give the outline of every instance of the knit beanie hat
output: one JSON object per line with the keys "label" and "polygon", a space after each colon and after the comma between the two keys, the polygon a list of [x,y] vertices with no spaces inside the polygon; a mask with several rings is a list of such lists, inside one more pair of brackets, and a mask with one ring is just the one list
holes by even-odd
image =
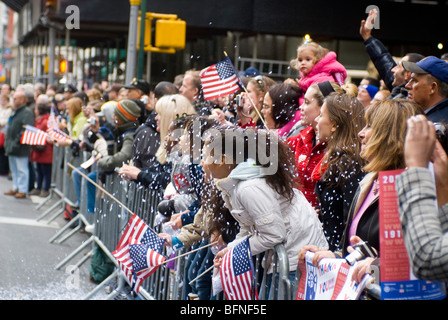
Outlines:
{"label": "knit beanie hat", "polygon": [[378,87],[370,85],[363,85],[360,87],[366,89],[369,94],[369,95],[373,100],[373,98],[378,91],[379,89]]}
{"label": "knit beanie hat", "polygon": [[134,102],[130,100],[123,100],[118,102],[115,108],[114,113],[114,114],[125,122],[132,122],[137,121],[137,120],[140,116],[141,112],[141,108]]}

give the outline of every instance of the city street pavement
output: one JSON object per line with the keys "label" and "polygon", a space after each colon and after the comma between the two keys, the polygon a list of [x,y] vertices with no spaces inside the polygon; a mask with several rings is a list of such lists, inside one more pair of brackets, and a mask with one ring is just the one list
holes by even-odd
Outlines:
{"label": "city street pavement", "polygon": [[[79,232],[61,244],[50,243],[49,239],[53,236],[67,223],[61,215],[51,223],[47,223],[50,215],[37,223],[36,219],[57,200],[57,196],[39,210],[35,209],[38,204],[31,201],[43,199],[35,198],[19,199],[2,194],[11,188],[13,182],[4,177],[0,177],[0,300],[79,300],[96,287],[89,279],[89,273],[90,259],[72,274],[68,270],[79,261],[88,250],[79,254],[59,270],[54,268],[88,238],[91,234]],[[93,299],[102,299],[100,293]]]}

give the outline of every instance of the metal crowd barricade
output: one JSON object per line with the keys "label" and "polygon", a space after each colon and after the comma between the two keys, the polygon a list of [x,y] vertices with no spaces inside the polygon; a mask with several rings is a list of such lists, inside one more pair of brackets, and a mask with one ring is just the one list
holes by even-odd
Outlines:
{"label": "metal crowd barricade", "polygon": [[[84,299],[90,299],[100,290],[115,280],[118,286],[106,299],[112,299],[125,289],[127,279],[123,275],[115,259],[111,254],[115,249],[130,216],[116,201],[105,195],[97,198],[96,209],[95,232],[92,238],[95,243],[100,246],[105,253],[116,265],[116,271],[112,274],[87,295]],[[154,221],[157,211],[157,205],[161,198],[160,190],[153,190],[143,187],[137,183],[124,181],[115,173],[107,176],[104,188],[131,211],[139,216],[150,227],[159,233],[160,225],[156,225]],[[183,292],[186,256],[176,260],[174,269],[162,266],[142,283],[139,294],[143,299],[158,300],[178,300],[183,299]],[[263,276],[259,298],[264,299],[269,299],[268,292],[275,292],[275,299],[287,300],[291,299],[291,287],[288,276],[289,272],[288,256],[283,245],[276,245],[273,263],[273,280],[268,291],[264,281],[267,277],[267,269],[257,269],[256,277]],[[255,258],[261,261],[262,255]],[[161,252],[166,256],[167,252]],[[176,254],[182,254],[182,250]]]}
{"label": "metal crowd barricade", "polygon": [[[102,195],[96,198],[95,229],[93,240],[103,251],[116,266],[116,271],[83,298],[90,299],[100,290],[115,280],[118,286],[114,290],[106,299],[111,299],[120,294],[125,288],[127,280],[119,268],[118,264],[112,254],[115,249],[130,216],[130,213],[114,200],[106,195]],[[154,220],[157,209],[157,205],[161,198],[161,194],[159,190],[151,190],[140,185],[134,182],[128,182],[121,179],[116,173],[106,175],[104,189],[118,200],[132,212],[136,214],[150,227],[158,232],[159,226],[154,225]],[[151,300],[156,299],[163,300],[178,299],[180,295],[178,283],[175,279],[176,273],[172,270],[163,266],[142,283],[139,292],[140,297]]]}
{"label": "metal crowd barricade", "polygon": [[[112,299],[129,289],[126,285],[127,281],[112,253],[116,247],[131,214],[114,200],[97,190],[94,216],[87,214],[86,205],[86,179],[82,177],[81,200],[79,214],[68,223],[51,238],[51,242],[61,243],[78,231],[82,224],[91,224],[95,226],[93,235],[84,242],[56,266],[58,270],[82,252],[91,247],[90,253],[86,254],[77,262],[76,267],[80,266],[92,257],[95,246],[99,246],[102,250],[116,266],[115,271],[86,295],[83,299],[90,299],[101,290],[112,283],[117,283],[115,288],[105,299]],[[123,180],[115,173],[106,175],[104,185],[99,179],[97,183],[118,200],[132,212],[136,214],[157,232],[160,232],[160,225],[155,225],[155,218],[157,211],[157,207],[162,195],[161,190],[151,190],[136,183]],[[139,293],[140,298],[151,300],[178,300],[183,299],[183,292],[186,256],[175,261],[174,269],[162,266],[142,283]],[[73,181],[68,169],[67,161],[77,166],[88,158],[87,154],[77,159],[72,158],[70,149],[55,147],[52,186],[53,195],[57,195],[61,198],[39,218],[39,220],[48,215],[59,207],[59,211],[50,219],[53,219],[64,212],[65,204],[73,205],[76,198]],[[276,292],[275,299],[283,299],[287,300],[291,298],[290,291],[288,259],[285,249],[281,244],[275,247],[274,263],[274,274],[271,287],[268,291],[264,282],[261,283],[259,299],[269,299],[267,292]],[[265,280],[267,275],[265,270],[257,269],[256,277]],[[261,261],[262,255],[255,258]],[[167,255],[166,250],[162,254]],[[181,255],[183,251],[176,253]],[[65,233],[70,229],[69,234]]]}
{"label": "metal crowd barricade", "polygon": [[[70,173],[71,171],[67,164],[69,162],[77,166],[83,162],[83,157],[76,157],[72,156],[70,148],[63,148],[54,146],[52,173],[52,182],[48,199],[49,200],[53,195],[57,195],[60,199],[54,204],[39,216],[36,220],[39,221],[53,213],[55,213],[47,219],[48,225],[64,212],[65,206],[66,204],[74,206],[76,200],[76,196],[72,180]],[[47,199],[36,208],[39,209],[46,203]],[[53,212],[57,209],[56,213]]]}
{"label": "metal crowd barricade", "polygon": [[[59,244],[62,243],[79,231],[80,231],[83,226],[92,224],[94,219],[93,215],[87,213],[87,208],[86,197],[81,197],[78,213],[75,217],[54,235],[50,240],[51,243],[55,242]],[[73,206],[76,202],[76,193],[71,173],[72,173],[72,169],[66,165],[67,161],[65,163],[65,168],[62,174],[64,176],[63,191],[62,195],[63,205],[62,212],[64,212],[66,205]],[[65,159],[71,159],[70,163],[72,163],[75,167],[79,165],[90,157],[92,153],[84,151],[81,157],[74,157],[70,158],[70,150],[65,147]],[[82,179],[81,188],[81,194],[86,195],[86,183],[85,179]]]}
{"label": "metal crowd barricade", "polygon": [[[289,278],[289,259],[285,248],[283,244],[279,244],[274,247],[275,254],[274,252],[272,267],[273,269],[272,279],[271,283],[269,287],[266,281],[268,277],[268,268],[264,268],[263,271],[262,282],[260,287],[259,298],[262,300],[291,300],[291,284]],[[256,279],[259,277],[256,275]]]}
{"label": "metal crowd barricade", "polygon": [[60,199],[53,204],[53,205],[40,215],[36,220],[39,221],[48,215],[52,212],[57,208],[63,206],[63,183],[65,160],[65,153],[64,148],[58,147],[55,144],[53,148],[52,171],[51,176],[50,195],[42,202],[35,208],[38,210],[41,208],[50,200],[55,196],[56,196]]}

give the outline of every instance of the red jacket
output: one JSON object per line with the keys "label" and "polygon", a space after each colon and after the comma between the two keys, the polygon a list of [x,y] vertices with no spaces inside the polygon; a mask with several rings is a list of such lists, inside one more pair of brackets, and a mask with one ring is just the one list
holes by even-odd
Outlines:
{"label": "red jacket", "polygon": [[[53,157],[53,145],[48,143],[47,143],[44,150],[42,151],[39,150],[35,148],[32,148],[30,157],[30,161],[32,162],[41,163],[45,163],[47,164],[52,163]],[[44,115],[37,117],[35,121],[35,127],[43,131],[47,131],[47,124],[49,116],[49,114],[44,114]]]}
{"label": "red jacket", "polygon": [[314,128],[310,126],[301,131],[298,135],[291,137],[286,140],[294,152],[296,161],[296,166],[300,181],[299,180],[300,185],[299,189],[301,190],[306,198],[311,204],[314,207],[320,206],[314,190],[317,180],[313,180],[312,174],[314,169],[322,159],[325,153],[325,149],[326,147],[324,143],[319,143],[313,147],[313,143],[315,136]]}

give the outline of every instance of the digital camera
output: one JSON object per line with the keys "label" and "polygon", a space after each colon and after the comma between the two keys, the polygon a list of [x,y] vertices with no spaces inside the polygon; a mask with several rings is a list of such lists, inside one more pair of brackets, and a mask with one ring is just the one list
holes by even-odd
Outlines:
{"label": "digital camera", "polygon": [[358,261],[368,257],[372,257],[373,258],[377,257],[377,255],[374,249],[366,242],[362,242],[358,243],[353,246],[354,250],[354,251],[345,257],[346,260],[348,264],[352,266],[353,265]]}

